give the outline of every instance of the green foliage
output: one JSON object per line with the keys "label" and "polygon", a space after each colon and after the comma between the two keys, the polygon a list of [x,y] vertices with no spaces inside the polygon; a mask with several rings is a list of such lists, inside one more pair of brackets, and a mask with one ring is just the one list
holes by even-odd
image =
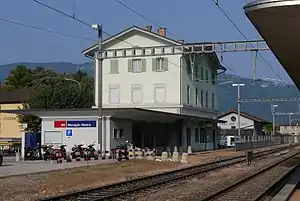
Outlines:
{"label": "green foliage", "polygon": [[11,75],[8,77],[6,79],[4,83],[4,87],[9,90],[16,89],[18,89],[26,87],[32,87],[34,79],[32,76],[32,71],[25,66],[23,65],[17,65],[17,67],[13,70],[11,71]]}
{"label": "green foliage", "polygon": [[[5,80],[5,89],[8,90],[30,87],[33,91],[29,96],[27,103],[23,105],[25,109],[55,109],[78,108],[91,108],[94,100],[93,87],[93,79],[87,75],[87,73],[80,71],[70,74],[59,74],[46,68],[38,67],[32,70],[22,65],[18,65],[15,69],[11,71],[11,75]],[[39,117],[28,115],[18,115],[18,122],[27,124],[27,130],[34,131],[40,131],[40,125],[41,121]]]}

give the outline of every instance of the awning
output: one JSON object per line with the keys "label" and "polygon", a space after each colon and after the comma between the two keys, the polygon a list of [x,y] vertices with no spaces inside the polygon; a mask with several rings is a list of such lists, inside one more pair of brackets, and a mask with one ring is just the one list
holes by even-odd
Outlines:
{"label": "awning", "polygon": [[[204,118],[196,116],[184,115],[179,114],[162,112],[158,111],[139,108],[103,108],[103,116],[109,116],[113,118],[122,119],[127,119],[135,121],[159,122],[168,122],[182,119],[186,119],[204,121],[208,121],[217,123],[218,122],[224,122],[219,120],[215,119]],[[72,116],[73,117],[82,117],[97,118],[97,108],[89,108],[87,109],[65,109],[57,110],[59,109],[51,110],[39,110],[35,109],[13,110],[0,110],[0,113],[8,113],[33,115],[38,116],[43,118],[46,117],[64,118]]]}
{"label": "awning", "polygon": [[300,88],[300,70],[298,66],[299,64],[298,57],[299,59],[300,51],[299,47],[300,45],[300,26],[298,26],[300,18],[300,0],[257,0],[251,2],[244,6],[245,13],[260,34],[265,40],[270,48],[289,75],[299,90]]}

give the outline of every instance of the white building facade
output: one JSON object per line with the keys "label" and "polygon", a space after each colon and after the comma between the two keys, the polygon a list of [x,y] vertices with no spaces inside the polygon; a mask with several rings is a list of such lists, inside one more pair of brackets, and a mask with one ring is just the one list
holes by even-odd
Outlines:
{"label": "white building facade", "polygon": [[[139,27],[133,26],[108,39],[103,42],[103,74],[102,103],[104,109],[109,109],[140,108],[145,110],[185,116],[182,120],[179,135],[180,140],[169,145],[188,147],[186,146],[191,145],[194,150],[212,149],[215,148],[216,128],[216,122],[209,124],[207,123],[217,119],[217,112],[218,104],[215,83],[216,85],[217,72],[220,67],[220,64],[215,53],[206,54],[202,53],[188,54],[184,54],[184,48],[173,48],[184,44],[180,41],[176,41],[166,37],[166,29],[160,28],[157,33],[151,31],[151,27],[144,29]],[[98,46],[93,46],[83,51],[83,54],[89,57],[94,57]],[[97,108],[98,98],[98,84],[96,84],[95,91],[95,105]],[[156,141],[164,137],[155,135],[156,140],[147,140],[153,142],[146,145],[155,143],[160,144]],[[98,69],[98,62],[96,62],[96,71],[95,76],[97,81]],[[167,140],[169,142],[175,137],[170,134]],[[149,122],[148,117],[139,121]],[[106,117],[115,121],[121,121],[120,119],[114,120],[113,117]],[[106,133],[113,141],[112,134]],[[159,135],[168,135],[163,132]],[[156,122],[164,124],[168,122]],[[192,117],[192,121],[187,117]],[[116,144],[111,141],[111,145]],[[204,132],[200,133],[204,128]]]}
{"label": "white building facade", "polygon": [[[252,135],[250,136],[258,135],[262,135],[263,133],[263,126],[269,123],[257,117],[241,111],[240,116],[240,123],[241,135]],[[218,126],[221,130],[222,135],[233,135],[237,134],[238,124],[238,112],[235,110],[230,110],[230,111],[226,113],[219,116],[218,119],[223,121],[225,122],[219,123],[218,122]]]}
{"label": "white building facade", "polygon": [[[193,151],[210,150],[217,148],[219,142],[217,128],[218,104],[216,90],[216,82],[218,70],[224,70],[213,50],[203,51],[205,45],[189,44],[173,40],[166,36],[166,29],[161,28],[156,32],[152,32],[151,27],[143,28],[133,26],[103,41],[102,95],[103,116],[101,120],[97,115],[98,93],[98,82],[99,62],[95,61],[95,107],[90,109],[51,110],[22,110],[4,111],[7,113],[32,114],[42,118],[42,144],[66,144],[70,148],[75,144],[100,144],[102,151],[109,151],[127,140],[142,148],[146,147],[160,149],[177,146],[186,149],[190,145]],[[84,55],[95,60],[95,53],[99,47],[95,45],[83,51]],[[102,132],[98,132],[100,120],[102,124]]]}

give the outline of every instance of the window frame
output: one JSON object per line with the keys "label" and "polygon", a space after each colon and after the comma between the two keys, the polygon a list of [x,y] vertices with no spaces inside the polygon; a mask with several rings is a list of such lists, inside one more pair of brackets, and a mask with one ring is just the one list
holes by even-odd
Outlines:
{"label": "window frame", "polygon": [[132,73],[141,73],[143,72],[142,63],[142,59],[132,59]]}

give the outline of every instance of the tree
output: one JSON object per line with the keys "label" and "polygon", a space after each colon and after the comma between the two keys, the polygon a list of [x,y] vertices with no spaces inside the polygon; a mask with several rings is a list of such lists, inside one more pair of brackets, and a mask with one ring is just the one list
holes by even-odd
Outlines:
{"label": "tree", "polygon": [[31,87],[33,84],[34,79],[32,75],[32,71],[25,66],[23,65],[17,65],[17,67],[11,71],[11,75],[8,77],[6,79],[4,83],[4,87],[9,90],[16,89],[18,89],[26,87]]}
{"label": "tree", "polygon": [[[65,74],[59,74],[46,68],[41,67],[37,67],[31,70],[24,66],[18,65],[15,69],[11,71],[11,75],[5,80],[6,87],[9,89],[16,89],[30,87],[33,91],[30,95],[28,101],[23,106],[24,109],[54,109],[77,108],[92,108],[94,100],[93,79],[87,75],[87,73],[82,71],[78,71],[75,73]],[[40,125],[41,121],[40,118],[32,115],[18,115],[18,122],[27,124],[27,130],[34,131],[40,131]]]}

